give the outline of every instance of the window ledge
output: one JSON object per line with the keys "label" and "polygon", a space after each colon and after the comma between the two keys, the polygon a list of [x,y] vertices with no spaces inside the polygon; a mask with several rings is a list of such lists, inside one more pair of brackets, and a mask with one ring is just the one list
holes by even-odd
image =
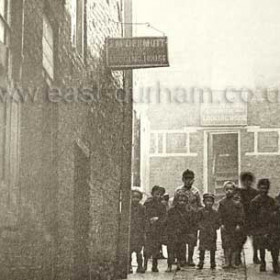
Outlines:
{"label": "window ledge", "polygon": [[280,152],[256,152],[258,153],[254,152],[249,152],[245,153],[245,156],[280,156]]}
{"label": "window ledge", "polygon": [[196,153],[160,153],[156,154],[157,153],[153,154],[150,154],[150,157],[196,157],[199,155]]}

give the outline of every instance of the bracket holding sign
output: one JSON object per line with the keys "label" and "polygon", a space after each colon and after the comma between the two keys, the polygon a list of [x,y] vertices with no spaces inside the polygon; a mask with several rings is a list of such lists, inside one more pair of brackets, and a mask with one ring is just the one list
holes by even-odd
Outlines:
{"label": "bracket holding sign", "polygon": [[113,70],[122,70],[135,69],[146,68],[165,67],[169,67],[168,54],[168,46],[167,37],[134,37],[130,38],[106,38],[106,59],[107,67]]}

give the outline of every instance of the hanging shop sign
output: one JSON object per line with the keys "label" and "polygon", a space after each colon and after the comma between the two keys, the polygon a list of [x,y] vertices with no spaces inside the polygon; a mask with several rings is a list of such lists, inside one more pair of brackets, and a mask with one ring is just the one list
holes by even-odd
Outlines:
{"label": "hanging shop sign", "polygon": [[106,57],[107,67],[113,70],[118,70],[135,69],[144,68],[165,67],[169,67],[168,56],[168,46],[167,37],[135,37],[131,38],[106,38]]}

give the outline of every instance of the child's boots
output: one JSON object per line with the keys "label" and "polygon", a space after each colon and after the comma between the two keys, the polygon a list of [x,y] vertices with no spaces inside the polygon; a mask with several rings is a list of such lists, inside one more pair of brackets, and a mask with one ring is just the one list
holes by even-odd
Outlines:
{"label": "child's boots", "polygon": [[165,272],[169,273],[172,272],[172,264],[168,264],[168,266]]}
{"label": "child's boots", "polygon": [[273,272],[277,274],[280,273],[279,263],[278,258],[279,260],[279,250],[277,249],[278,250],[273,250],[271,251],[273,263]]}
{"label": "child's boots", "polygon": [[181,266],[179,261],[177,264],[176,271],[180,271],[181,270]]}
{"label": "child's boots", "polygon": [[236,252],[235,264],[237,267],[241,265],[242,263],[241,256],[241,252],[243,251],[239,250],[238,250],[237,254]]}
{"label": "child's boots", "polygon": [[142,254],[137,254],[137,261],[138,267],[136,271],[138,273],[145,273],[145,269],[143,267],[143,263]]}
{"label": "child's boots", "polygon": [[142,264],[142,262],[138,262],[138,267],[136,271],[138,273],[145,273],[146,270],[145,269]]}
{"label": "child's boots", "polygon": [[157,272],[155,273],[159,272],[158,267],[158,260],[155,258],[153,258],[152,263],[152,272]]}
{"label": "child's boots", "polygon": [[275,261],[273,261],[273,272],[277,274],[280,273],[279,263]]}
{"label": "child's boots", "polygon": [[261,262],[259,258],[258,257],[258,251],[253,244],[254,255],[253,256],[253,263],[256,264],[260,264]]}
{"label": "child's boots", "polygon": [[210,253],[210,265],[211,269],[215,269],[216,268],[215,255],[216,251],[215,250],[211,250]]}
{"label": "child's boots", "polygon": [[199,256],[199,261],[198,268],[199,270],[203,269],[205,256],[205,251],[202,251],[201,249]]}
{"label": "child's boots", "polygon": [[197,266],[199,270],[202,270],[204,265],[204,262],[200,261],[198,265]]}
{"label": "child's boots", "polygon": [[144,260],[144,268],[143,266],[144,271],[147,271],[148,262],[148,258],[145,257]]}
{"label": "child's boots", "polygon": [[138,273],[145,273],[145,269],[142,267],[138,266],[137,270],[135,271]]}
{"label": "child's boots", "polygon": [[195,265],[195,263],[193,261],[194,248],[189,246],[188,251],[188,266],[194,267]]}
{"label": "child's boots", "polygon": [[235,252],[232,252],[231,257],[231,267],[235,269],[239,267],[236,265],[236,261],[238,256],[238,252],[237,251],[233,251]]}
{"label": "child's boots", "polygon": [[261,260],[260,268],[260,272],[265,272],[266,270],[266,262],[263,260]]}
{"label": "child's boots", "polygon": [[231,250],[229,249],[225,249],[224,252],[224,256],[225,262],[223,266],[223,269],[227,269],[231,267]]}

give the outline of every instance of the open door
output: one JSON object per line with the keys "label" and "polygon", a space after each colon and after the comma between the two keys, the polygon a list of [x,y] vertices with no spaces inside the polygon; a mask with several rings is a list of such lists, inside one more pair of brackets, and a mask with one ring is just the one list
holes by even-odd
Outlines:
{"label": "open door", "polygon": [[238,145],[238,133],[209,133],[208,142],[208,187],[209,191],[218,195],[223,193],[223,186],[224,182],[229,181],[233,181],[237,184],[238,182],[239,170],[239,161],[238,154],[239,156]]}

